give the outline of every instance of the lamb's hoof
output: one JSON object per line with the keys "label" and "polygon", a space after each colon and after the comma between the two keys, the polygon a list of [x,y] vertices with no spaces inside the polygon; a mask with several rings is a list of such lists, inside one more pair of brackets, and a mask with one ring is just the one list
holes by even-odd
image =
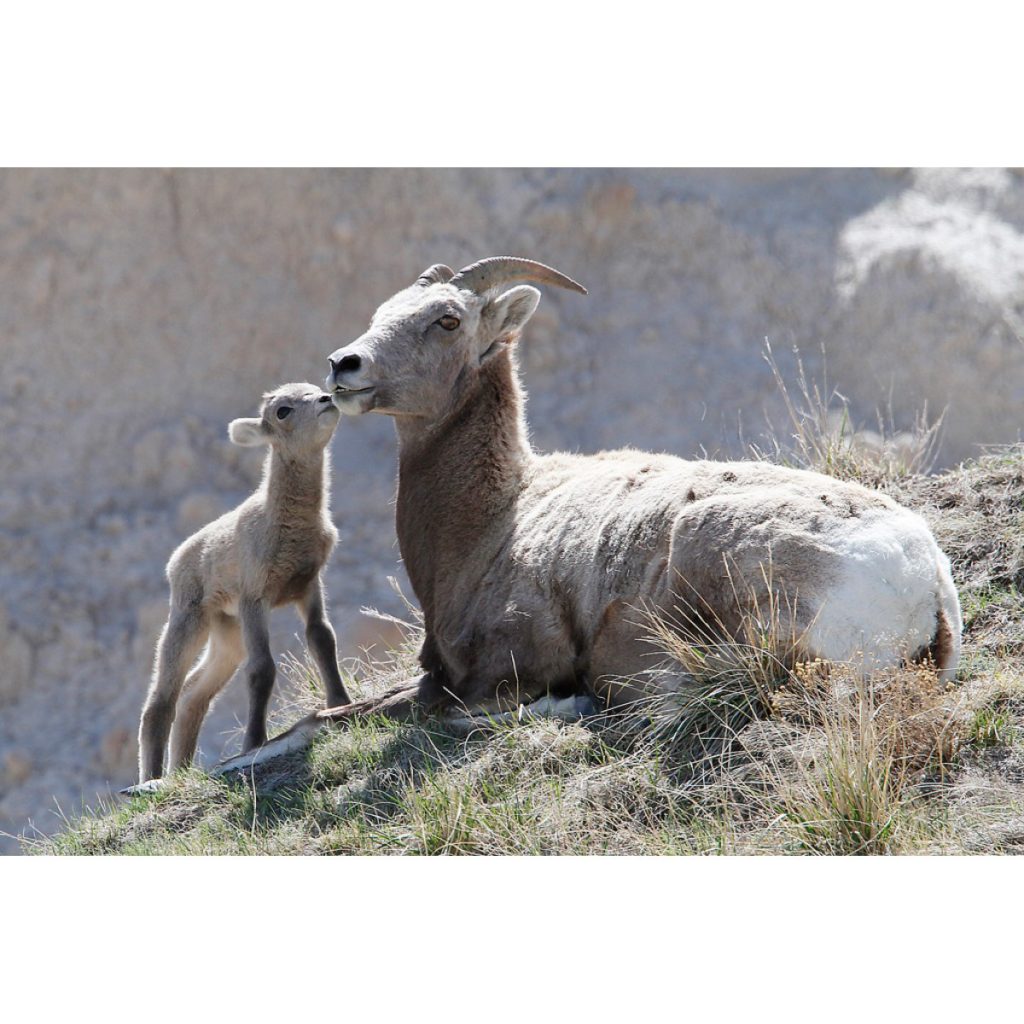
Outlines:
{"label": "lamb's hoof", "polygon": [[575,711],[577,716],[581,718],[586,718],[595,716],[600,714],[601,710],[592,696],[588,694],[579,694],[575,696]]}
{"label": "lamb's hoof", "polygon": [[166,786],[166,779],[162,778],[154,779],[125,788],[118,791],[120,795],[132,796],[152,794],[158,792]]}

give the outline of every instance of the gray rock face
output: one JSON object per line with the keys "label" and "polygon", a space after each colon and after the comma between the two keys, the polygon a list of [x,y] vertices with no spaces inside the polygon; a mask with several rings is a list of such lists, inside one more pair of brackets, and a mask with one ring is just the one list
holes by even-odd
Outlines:
{"label": "gray rock face", "polygon": [[[521,347],[533,438],[537,447],[594,450],[625,445],[680,453],[738,453],[780,409],[761,346],[767,336],[782,359],[797,344],[814,371],[825,348],[830,381],[850,399],[853,412],[870,426],[877,405],[891,403],[897,427],[908,427],[917,408],[948,409],[942,458],[947,464],[973,454],[976,443],[1018,439],[1024,382],[1024,179],[1007,171],[356,171],[6,171],[0,178],[0,831],[59,827],[55,804],[68,814],[133,778],[135,726],[167,597],[162,564],[183,537],[245,496],[259,475],[260,455],[231,447],[224,431],[230,418],[255,412],[261,392],[287,380],[321,380],[329,352],[361,332],[376,305],[435,261],[458,265],[489,254],[512,253],[543,259],[585,283],[590,297],[547,293]],[[334,442],[334,511],[342,539],[327,580],[346,653],[375,636],[357,610],[367,604],[402,613],[385,577],[401,573],[393,534],[394,442],[391,423],[373,416],[341,423]],[[237,680],[203,731],[206,760],[233,750],[230,733],[245,703]],[[295,646],[296,620],[279,614],[276,647]]]}

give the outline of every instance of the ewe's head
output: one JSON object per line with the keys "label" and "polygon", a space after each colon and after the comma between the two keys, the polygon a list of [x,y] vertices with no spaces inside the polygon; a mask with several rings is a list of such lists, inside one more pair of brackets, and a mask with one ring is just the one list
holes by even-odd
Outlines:
{"label": "ewe's head", "polygon": [[329,395],[318,387],[307,383],[293,383],[284,385],[264,395],[259,417],[236,419],[229,424],[229,437],[233,443],[243,446],[271,445],[292,457],[312,455],[322,451],[330,440],[339,421],[340,416]]}
{"label": "ewe's head", "polygon": [[373,411],[398,416],[417,416],[431,421],[443,415],[475,382],[483,366],[493,359],[508,358],[509,349],[539,304],[540,292],[527,284],[504,288],[514,281],[535,281],[587,294],[582,286],[544,264],[513,257],[493,257],[473,264],[456,273],[441,264],[430,267],[411,285],[378,307],[365,334],[328,357],[332,368],[325,384],[342,412],[353,415]]}

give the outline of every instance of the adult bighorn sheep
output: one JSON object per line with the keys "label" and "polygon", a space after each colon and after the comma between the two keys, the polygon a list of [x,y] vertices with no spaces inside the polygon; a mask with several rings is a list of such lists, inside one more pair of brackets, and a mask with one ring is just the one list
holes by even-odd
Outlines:
{"label": "adult bighorn sheep", "polygon": [[[526,280],[585,293],[584,287],[548,266],[521,258],[494,256],[455,272],[437,264],[378,308],[365,334],[331,355],[327,387],[343,414],[378,412],[394,417],[399,443],[397,530],[402,558],[424,615],[426,634],[420,657],[423,675],[381,698],[320,713],[335,720],[373,710],[401,718],[414,707],[495,710],[588,685],[611,705],[624,703],[651,687],[672,689],[683,681],[653,672],[640,608],[678,617],[680,606],[729,633],[745,613],[774,606],[800,657],[851,661],[874,669],[928,656],[945,678],[953,675],[959,658],[961,615],[949,564],[923,520],[882,494],[822,475],[758,462],[693,461],[629,450],[587,455],[536,453],[528,441],[514,347],[541,296]],[[285,736],[281,750],[315,727],[310,719]]]}

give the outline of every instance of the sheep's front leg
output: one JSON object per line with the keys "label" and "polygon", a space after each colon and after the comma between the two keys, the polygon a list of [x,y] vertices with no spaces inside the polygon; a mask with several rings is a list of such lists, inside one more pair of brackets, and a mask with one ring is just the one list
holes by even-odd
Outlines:
{"label": "sheep's front leg", "polygon": [[322,579],[318,578],[299,604],[299,610],[305,622],[307,647],[317,665],[326,693],[326,707],[331,708],[349,704],[350,698],[342,682],[337,661],[336,635],[325,613],[325,603]]}
{"label": "sheep's front leg", "polygon": [[266,725],[268,705],[275,681],[276,669],[270,648],[267,620],[267,608],[263,600],[243,599],[239,604],[239,616],[247,658],[244,670],[249,690],[249,717],[242,750],[247,751],[263,745],[267,740]]}

